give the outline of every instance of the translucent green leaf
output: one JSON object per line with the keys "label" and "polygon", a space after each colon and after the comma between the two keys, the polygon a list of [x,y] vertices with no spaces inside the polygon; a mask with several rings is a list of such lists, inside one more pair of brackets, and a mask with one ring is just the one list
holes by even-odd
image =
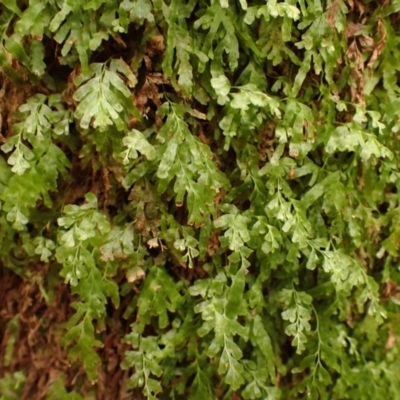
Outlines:
{"label": "translucent green leaf", "polygon": [[173,139],[171,139],[168,143],[168,144],[164,151],[163,156],[158,168],[157,172],[157,176],[161,179],[166,179],[168,176],[175,160],[176,155],[178,147],[178,146],[177,142]]}
{"label": "translucent green leaf", "polygon": [[72,9],[69,5],[68,2],[65,1],[62,6],[61,10],[56,13],[50,23],[49,28],[51,32],[53,32],[57,31],[60,26],[65,19],[68,14],[72,11]]}
{"label": "translucent green leaf", "polygon": [[4,37],[5,41],[5,45],[6,49],[20,61],[25,67],[30,68],[30,63],[31,65],[30,59],[25,50],[25,49],[22,44],[22,38],[19,34],[15,34],[9,37],[6,36]]}
{"label": "translucent green leaf", "polygon": [[80,323],[69,330],[63,340],[64,344],[67,345],[71,343],[74,343],[68,354],[69,358],[73,361],[80,359],[82,360],[84,367],[89,379],[93,382],[97,379],[97,365],[100,363],[101,359],[93,349],[93,347],[97,347],[102,345],[102,343],[94,338],[94,329],[90,319],[86,317]]}
{"label": "translucent green leaf", "polygon": [[132,130],[127,134],[129,135],[123,138],[123,144],[129,149],[124,152],[126,154],[125,157],[124,163],[130,162],[126,158],[137,158],[137,151],[145,155],[149,160],[153,160],[155,158],[156,154],[154,147],[147,141],[144,135],[140,132],[136,130]]}
{"label": "translucent green leaf", "polygon": [[17,4],[16,0],[2,0],[2,4],[7,8],[16,14],[17,14],[20,18],[22,13],[21,11]]}
{"label": "translucent green leaf", "polygon": [[217,94],[221,99],[226,97],[229,93],[231,89],[231,86],[229,81],[227,77],[223,75],[221,75],[216,78],[212,78],[211,80],[211,84]]}
{"label": "translucent green leaf", "polygon": [[15,26],[15,31],[23,35],[30,33],[32,28],[35,23],[36,19],[39,15],[46,7],[46,3],[40,2],[29,6],[23,13],[21,17],[17,22]]}
{"label": "translucent green leaf", "polygon": [[247,270],[243,265],[232,279],[232,284],[229,289],[225,311],[228,318],[236,318],[240,311],[245,283],[245,277]]}
{"label": "translucent green leaf", "polygon": [[[218,372],[225,375],[224,379],[226,383],[230,385],[233,390],[237,389],[244,384],[243,372],[243,368],[239,361],[235,358],[233,354],[225,347],[221,355]],[[227,343],[234,343],[227,340],[226,344]],[[239,352],[236,356],[240,354]]]}
{"label": "translucent green leaf", "polygon": [[45,73],[46,65],[44,61],[45,51],[44,47],[42,43],[42,42],[34,40],[31,44],[30,50],[30,54],[32,65],[32,71],[35,75],[40,76],[44,74]]}

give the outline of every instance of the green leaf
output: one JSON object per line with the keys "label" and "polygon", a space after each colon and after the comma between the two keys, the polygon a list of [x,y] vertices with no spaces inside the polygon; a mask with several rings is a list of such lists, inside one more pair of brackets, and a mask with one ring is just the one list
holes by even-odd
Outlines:
{"label": "green leaf", "polygon": [[69,330],[63,340],[64,344],[67,345],[71,343],[74,343],[68,354],[69,359],[72,361],[76,361],[77,359],[81,359],[88,377],[92,382],[96,381],[98,375],[97,370],[97,366],[101,361],[101,359],[93,349],[93,347],[102,346],[102,343],[94,338],[94,329],[92,323],[88,318],[84,318],[83,321]]}
{"label": "green leaf", "polygon": [[221,355],[218,371],[219,374],[226,374],[224,378],[225,382],[231,386],[234,391],[244,384],[243,371],[243,367],[238,360],[242,355],[242,353],[235,343],[229,339],[226,339],[224,349]]}
{"label": "green leaf", "polygon": [[245,283],[245,276],[247,272],[246,266],[242,265],[242,266],[232,280],[232,284],[229,289],[227,297],[227,301],[225,309],[225,312],[228,318],[236,318],[240,311]]}
{"label": "green leaf", "polygon": [[312,297],[306,293],[293,290],[284,289],[279,294],[279,298],[288,308],[281,313],[283,319],[290,322],[285,329],[285,334],[292,337],[292,345],[297,348],[296,353],[301,354],[305,349],[305,344],[308,342],[305,333],[311,330],[311,326],[309,322],[311,318],[311,314],[310,305],[312,301]]}
{"label": "green leaf", "polygon": [[15,31],[22,35],[29,33],[32,29],[33,25],[34,25],[36,20],[40,14],[45,8],[47,4],[40,2],[29,6],[23,13],[21,17],[17,22],[15,26]]}
{"label": "green leaf", "polygon": [[20,17],[21,17],[22,13],[20,9],[17,4],[16,0],[2,0],[2,4],[7,8],[16,14]]}
{"label": "green leaf", "polygon": [[[78,88],[74,95],[74,99],[79,102],[75,112],[75,117],[80,120],[80,126],[87,130],[91,124],[96,128],[104,130],[109,126],[115,124],[118,130],[123,130],[127,123],[128,112],[137,114],[130,98],[130,91],[116,72],[108,69],[104,64],[91,64],[87,75],[83,74],[81,80],[76,79],[75,82],[80,82],[87,79],[94,74],[94,77]],[[126,74],[127,72],[118,64],[113,63],[113,69],[123,69]]]}
{"label": "green leaf", "polygon": [[4,37],[5,41],[5,48],[17,59],[27,68],[30,68],[30,63],[31,65],[30,59],[24,48],[22,44],[22,36],[16,33],[9,37]]}
{"label": "green leaf", "polygon": [[274,360],[275,360],[271,339],[263,325],[261,317],[257,315],[253,318],[253,323],[250,337],[255,346],[258,346],[261,352],[264,356],[266,361],[269,375],[272,382],[275,382],[276,378],[275,364]]}
{"label": "green leaf", "polygon": [[68,14],[72,11],[72,9],[68,3],[64,2],[62,6],[61,10],[56,13],[50,23],[49,28],[51,32],[53,32],[57,31],[62,23],[65,19]]}
{"label": "green leaf", "polygon": [[145,155],[149,160],[153,160],[156,156],[156,152],[154,148],[146,139],[144,135],[140,132],[136,130],[132,130],[127,134],[129,135],[123,138],[123,144],[128,148],[123,152],[124,160],[124,164],[128,163],[130,158],[134,159],[138,157],[137,151]]}
{"label": "green leaf", "polygon": [[339,175],[337,173],[333,173],[328,176],[317,184],[312,187],[302,198],[301,200],[305,207],[309,207],[320,197],[325,193],[330,190],[334,190],[335,184],[339,179]]}
{"label": "green leaf", "polygon": [[171,169],[176,157],[178,146],[177,142],[175,140],[171,139],[166,147],[164,153],[163,151],[163,156],[158,168],[157,173],[158,178],[163,179],[167,179],[170,174]]}
{"label": "green leaf", "polygon": [[42,43],[43,42],[37,41],[36,40],[31,43],[30,51],[30,55],[32,64],[32,71],[35,75],[40,76],[41,76],[45,73],[46,65],[44,61],[45,53],[45,49]]}
{"label": "green leaf", "polygon": [[227,95],[228,95],[231,89],[231,86],[229,81],[226,76],[222,75],[221,75],[216,78],[212,78],[211,80],[211,84],[215,91],[218,96],[218,103],[222,105],[226,103],[227,99]]}

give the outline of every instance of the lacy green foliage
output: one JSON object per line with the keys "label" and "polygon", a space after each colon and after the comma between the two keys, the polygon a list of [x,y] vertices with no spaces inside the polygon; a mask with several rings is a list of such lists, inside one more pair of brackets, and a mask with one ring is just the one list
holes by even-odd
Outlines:
{"label": "lacy green foliage", "polygon": [[[19,107],[2,148],[0,198],[1,262],[23,276],[30,261],[59,265],[60,276],[70,285],[76,312],[67,325],[63,345],[68,348],[71,362],[80,363],[94,384],[102,361],[96,349],[102,346],[100,332],[111,323],[106,307],[119,307],[121,297],[129,299],[123,317],[135,321],[125,340],[131,347],[120,367],[131,370],[130,387],[142,389],[146,398],[202,399],[231,398],[234,392],[242,399],[363,399],[400,398],[398,308],[400,221],[399,120],[400,88],[397,84],[400,62],[399,1],[366,2],[338,0],[261,1],[231,0],[17,1],[1,0],[0,62],[4,85],[29,80],[38,92]],[[1,386],[19,388],[24,380],[17,374],[7,376]],[[80,398],[78,394],[64,392],[64,398]]]}
{"label": "lacy green foliage", "polygon": [[1,400],[12,400],[18,397],[16,396],[21,396],[26,378],[22,372],[18,371],[12,374],[8,373],[5,374],[0,383],[1,394],[0,397]]}

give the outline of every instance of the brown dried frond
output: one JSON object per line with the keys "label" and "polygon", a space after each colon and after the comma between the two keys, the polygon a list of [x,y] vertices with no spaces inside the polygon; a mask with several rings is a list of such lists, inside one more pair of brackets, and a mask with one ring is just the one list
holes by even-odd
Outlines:
{"label": "brown dried frond", "polygon": [[387,32],[383,24],[381,19],[379,19],[378,22],[377,27],[377,31],[380,36],[380,38],[375,44],[372,55],[367,65],[369,70],[372,70],[372,68],[375,62],[379,56],[383,51],[385,47],[387,39]]}
{"label": "brown dried frond", "polygon": [[358,47],[355,38],[348,48],[346,54],[349,60],[355,63],[351,76],[353,83],[351,90],[352,102],[353,102],[362,106],[365,106],[364,91],[364,87],[365,83],[364,78],[364,62],[363,57]]}
{"label": "brown dried frond", "polygon": [[361,17],[364,14],[365,10],[365,6],[362,1],[358,0],[347,0],[348,5],[349,4],[351,12],[357,9]]}
{"label": "brown dried frond", "polygon": [[328,7],[327,16],[327,20],[329,24],[332,28],[333,30],[335,27],[335,19],[336,14],[339,9],[340,5],[340,1],[338,0],[334,0],[330,6]]}

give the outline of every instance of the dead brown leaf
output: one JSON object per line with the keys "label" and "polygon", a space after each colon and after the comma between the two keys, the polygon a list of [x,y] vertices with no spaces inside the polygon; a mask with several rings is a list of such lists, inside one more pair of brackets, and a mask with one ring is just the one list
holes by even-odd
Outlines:
{"label": "dead brown leaf", "polygon": [[340,1],[338,0],[334,0],[330,6],[329,6],[327,14],[327,20],[332,29],[335,29],[335,21],[337,12],[339,9],[340,5]]}
{"label": "dead brown leaf", "polygon": [[351,12],[357,9],[359,14],[360,14],[361,17],[364,14],[365,10],[365,5],[359,0],[347,0],[348,5],[349,4]]}
{"label": "dead brown leaf", "polygon": [[364,26],[363,24],[351,22],[347,24],[346,29],[346,37],[349,38],[355,36]]}
{"label": "dead brown leaf", "polygon": [[388,279],[384,284],[382,292],[382,296],[387,299],[391,297],[392,295],[397,293],[398,289],[397,283],[392,280]]}
{"label": "dead brown leaf", "polygon": [[211,257],[213,256],[220,246],[219,236],[217,232],[212,232],[208,243],[207,250],[207,254]]}
{"label": "dead brown leaf", "polygon": [[164,53],[165,49],[164,36],[162,35],[156,35],[152,37],[151,38],[149,42],[149,46],[147,49],[148,54],[151,55],[160,54],[160,55]]}
{"label": "dead brown leaf", "polygon": [[148,239],[147,245],[148,243],[149,248],[155,248],[159,247],[159,242],[157,238],[153,238],[149,240]]}
{"label": "dead brown leaf", "polygon": [[385,350],[387,350],[387,351],[393,348],[396,342],[396,336],[394,332],[392,331],[390,331],[389,334],[389,336],[385,346]]}
{"label": "dead brown leaf", "polygon": [[379,19],[378,22],[377,28],[377,32],[380,36],[380,38],[376,43],[373,49],[373,53],[367,65],[370,71],[372,68],[375,62],[379,56],[383,51],[385,47],[387,39],[387,32],[383,24],[381,19]]}
{"label": "dead brown leaf", "polygon": [[145,277],[146,274],[145,273],[143,269],[137,266],[134,267],[126,271],[126,278],[128,282],[132,283]]}
{"label": "dead brown leaf", "polygon": [[373,38],[370,37],[365,35],[360,35],[358,38],[358,40],[360,44],[364,49],[368,50],[372,49],[372,48],[374,44]]}
{"label": "dead brown leaf", "polygon": [[364,89],[365,82],[364,79],[364,62],[362,54],[359,50],[356,39],[355,38],[348,48],[346,54],[349,60],[354,62],[355,65],[352,71],[351,76],[353,83],[351,90],[352,102],[353,102],[362,106],[365,106]]}

